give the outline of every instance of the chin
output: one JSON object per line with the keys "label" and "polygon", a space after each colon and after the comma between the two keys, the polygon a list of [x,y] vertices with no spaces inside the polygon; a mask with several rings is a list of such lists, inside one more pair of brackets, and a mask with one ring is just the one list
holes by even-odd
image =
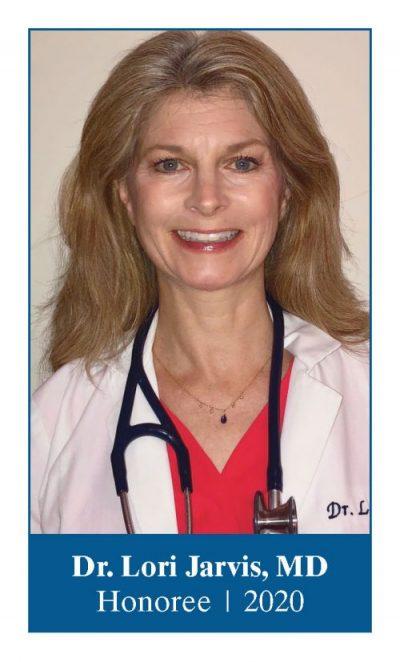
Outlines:
{"label": "chin", "polygon": [[232,285],[236,282],[235,279],[227,279],[226,276],[224,277],[212,275],[207,276],[199,277],[192,279],[185,279],[184,281],[187,286],[194,289],[198,290],[211,292],[216,291],[223,289]]}
{"label": "chin", "polygon": [[219,283],[212,282],[208,283],[195,284],[192,286],[194,290],[195,289],[202,291],[209,292],[221,290],[221,289],[225,289],[225,288],[230,285],[226,283]]}

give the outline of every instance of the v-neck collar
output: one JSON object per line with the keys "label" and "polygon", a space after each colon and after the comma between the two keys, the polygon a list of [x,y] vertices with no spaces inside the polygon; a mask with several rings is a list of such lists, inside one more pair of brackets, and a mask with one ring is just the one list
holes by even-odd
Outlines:
{"label": "v-neck collar", "polygon": [[167,412],[170,416],[178,429],[181,428],[183,432],[182,436],[189,440],[190,446],[188,449],[190,455],[190,451],[194,449],[202,456],[207,464],[211,467],[213,472],[220,478],[225,477],[229,470],[229,466],[235,461],[237,455],[240,454],[242,448],[253,431],[253,429],[259,422],[263,414],[266,415],[268,407],[268,404],[264,405],[260,412],[253,420],[242,436],[238,441],[233,449],[221,471],[217,467],[200,443],[189,429],[176,414],[163,403],[162,403]]}
{"label": "v-neck collar", "polygon": [[[268,403],[264,404],[262,408],[250,424],[236,444],[224,465],[221,472],[217,467],[200,443],[191,431],[186,425],[163,401],[162,405],[170,416],[178,429],[180,428],[183,432],[182,436],[189,440],[190,446],[198,452],[204,457],[206,462],[210,464],[212,468],[220,478],[225,477],[228,472],[231,465],[235,462],[237,455],[241,453],[243,447],[251,434],[253,433],[254,429],[259,423],[263,416],[267,416],[268,410]],[[294,357],[290,361],[286,371],[280,382],[280,391],[281,419],[282,417],[282,394],[286,391],[293,365]],[[268,427],[266,433],[267,439],[265,440],[268,444]],[[189,446],[189,456],[191,449]]]}

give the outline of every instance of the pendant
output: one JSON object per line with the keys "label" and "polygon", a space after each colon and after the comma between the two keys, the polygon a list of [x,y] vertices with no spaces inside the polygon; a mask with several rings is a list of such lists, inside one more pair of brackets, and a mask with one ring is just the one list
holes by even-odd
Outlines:
{"label": "pendant", "polygon": [[220,421],[223,425],[224,424],[227,422],[227,418],[225,414],[223,414],[220,419]]}

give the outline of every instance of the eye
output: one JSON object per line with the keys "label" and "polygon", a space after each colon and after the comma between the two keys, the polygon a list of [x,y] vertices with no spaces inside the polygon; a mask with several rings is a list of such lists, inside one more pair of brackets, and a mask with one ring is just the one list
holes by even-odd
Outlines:
{"label": "eye", "polygon": [[258,160],[253,157],[240,155],[233,158],[231,163],[238,172],[246,173],[256,169],[260,164]]}
{"label": "eye", "polygon": [[153,163],[154,168],[157,172],[166,173],[173,173],[178,171],[182,168],[178,167],[181,165],[177,159],[173,158],[167,158],[165,159],[161,159]]}

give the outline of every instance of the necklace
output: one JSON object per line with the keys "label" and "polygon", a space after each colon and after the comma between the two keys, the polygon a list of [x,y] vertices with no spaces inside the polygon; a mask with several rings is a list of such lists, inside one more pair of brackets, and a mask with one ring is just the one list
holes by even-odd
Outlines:
{"label": "necklace", "polygon": [[227,411],[234,408],[237,402],[244,399],[244,394],[253,383],[258,376],[266,366],[270,359],[270,355],[267,360],[256,373],[239,394],[227,407],[221,408],[209,403],[207,403],[199,399],[184,386],[181,382],[176,379],[166,367],[157,354],[156,355],[153,349],[153,354],[160,364],[170,377],[178,386],[179,388],[197,402],[199,409],[207,408],[210,414],[214,414],[216,412],[223,412],[220,416],[220,421],[222,424],[226,424],[228,419],[227,416]]}

